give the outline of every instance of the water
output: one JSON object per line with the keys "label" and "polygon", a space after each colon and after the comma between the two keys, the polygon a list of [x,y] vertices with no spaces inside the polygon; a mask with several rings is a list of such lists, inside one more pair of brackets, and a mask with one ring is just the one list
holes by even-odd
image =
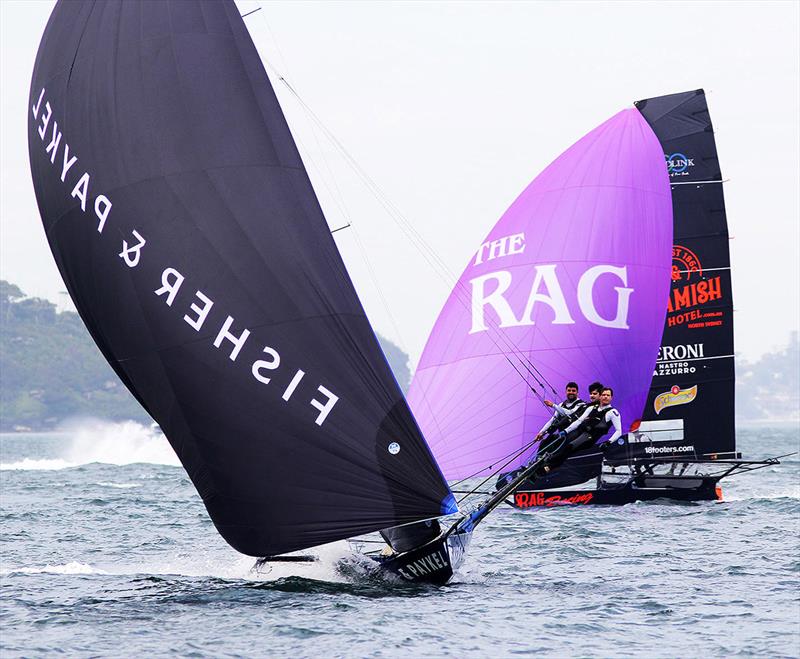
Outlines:
{"label": "water", "polygon": [[[242,656],[537,656],[662,657],[754,655],[800,657],[800,462],[796,455],[780,465],[723,482],[726,503],[638,503],[619,508],[501,509],[477,530],[464,570],[445,588],[413,586],[384,580],[339,543],[322,548],[317,564],[280,566],[264,577],[249,573],[253,561],[231,550],[216,533],[190,483],[161,436],[136,424],[83,426],[59,434],[1,436],[0,651],[3,657],[33,656],[59,650],[71,656]],[[739,429],[740,448],[754,459],[799,450],[797,427]]]}

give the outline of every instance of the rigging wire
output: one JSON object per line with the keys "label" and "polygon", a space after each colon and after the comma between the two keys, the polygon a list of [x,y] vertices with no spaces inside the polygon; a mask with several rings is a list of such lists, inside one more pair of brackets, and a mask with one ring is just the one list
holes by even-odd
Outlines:
{"label": "rigging wire", "polygon": [[[389,216],[407,237],[420,254],[449,288],[464,308],[471,311],[471,295],[464,285],[450,270],[445,262],[362,167],[336,136],[304,100],[297,91],[273,64],[267,58],[261,58],[281,83],[288,89],[303,109],[308,117],[322,132],[373,195]],[[489,317],[486,324],[505,345],[505,349],[499,345],[491,333],[486,332],[492,342],[501,353],[513,353],[542,390],[546,387],[558,398],[558,394],[552,385],[524,352],[506,333],[501,331],[498,323]],[[524,377],[523,380],[539,400],[544,404],[544,396],[539,394]],[[281,57],[285,62],[272,32],[267,23],[267,28]],[[336,180],[325,160],[330,177]],[[373,278],[373,284],[379,289],[378,282]],[[340,208],[345,204],[342,198],[339,204]],[[341,192],[336,185],[337,192],[341,198]],[[366,251],[362,255],[367,262]],[[244,15],[256,13],[252,11]],[[330,187],[326,184],[326,188],[330,191]],[[396,323],[392,322],[396,331]],[[317,139],[317,146],[321,148]]]}
{"label": "rigging wire", "polygon": [[[266,64],[277,78],[291,93],[309,117],[328,139],[385,210],[390,217],[437,274],[452,290],[455,297],[465,309],[471,310],[471,295],[464,285],[449,269],[445,262],[392,202],[335,135],[304,100],[297,91],[272,63],[265,59]],[[558,397],[556,390],[520,347],[504,332],[500,331],[500,325],[490,317],[486,324],[495,334],[487,333],[493,344],[508,358],[506,353],[513,354],[541,389],[548,388]],[[544,397],[531,387],[526,378],[522,377],[540,401],[544,402]],[[499,345],[497,337],[505,344],[505,349]]]}
{"label": "rigging wire", "polygon": [[[295,98],[310,120],[318,127],[372,194],[393,221],[407,237],[415,248],[447,286],[451,287],[451,295],[469,312],[472,307],[472,295],[460,280],[450,270],[444,261],[362,167],[289,82],[268,59],[263,60],[277,78]],[[484,319],[487,329],[487,337],[503,356],[541,404],[545,405],[548,388],[557,399],[558,394],[553,386],[520,347],[501,328],[497,321],[490,317]],[[364,246],[354,226],[354,237],[368,270],[369,275],[395,332],[402,342],[402,335],[382,291]],[[346,204],[328,163],[323,156],[329,176],[333,179],[338,199],[324,179],[324,184],[348,221],[347,225],[336,229],[332,233],[353,224],[346,209]],[[512,453],[501,469],[527,450],[537,441],[532,441]],[[524,375],[515,363],[515,359],[528,375]],[[315,131],[314,133],[318,148],[323,152]],[[492,469],[495,465],[489,465],[478,472]],[[528,380],[530,376],[540,391]],[[277,42],[267,26],[273,40],[277,46]],[[307,149],[308,159],[314,162]],[[439,421],[432,415],[437,425]],[[424,391],[423,398],[428,399]],[[244,15],[251,15],[255,10]]]}
{"label": "rigging wire", "polygon": [[[472,474],[450,484],[451,488],[459,485],[467,481],[477,477],[488,469],[493,470],[489,475],[489,478],[497,474],[501,473],[501,470],[510,464],[513,460],[522,455],[527,451],[531,449],[538,440],[535,438],[522,447],[511,452],[500,458],[499,461],[506,461],[498,467],[496,462],[480,469]],[[472,492],[467,493],[471,494]]]}
{"label": "rigging wire", "polygon": [[[384,208],[390,217],[406,235],[422,256],[452,290],[458,300],[466,310],[471,310],[471,296],[461,281],[456,278],[441,258],[388,198],[329,129],[325,125],[290,84],[272,65],[268,64],[278,78],[289,90],[339,152]],[[524,353],[505,333],[500,331],[495,321],[490,318],[488,324],[496,336],[488,335],[494,345],[503,353],[510,352],[522,363],[540,387],[544,388],[545,384],[557,395],[553,387]],[[495,336],[500,338],[506,345],[505,351],[498,343]],[[456,279],[456,285],[452,285],[452,280]]]}
{"label": "rigging wire", "polygon": [[[346,228],[353,227],[353,233],[356,244],[366,267],[371,282],[378,295],[380,302],[403,349],[408,353],[402,334],[380,286],[375,272],[366,249],[361,240],[345,199],[331,168],[328,160],[322,155],[321,160],[325,167],[317,165],[316,160],[310,151],[297,136],[293,136],[303,148],[304,156],[320,174],[320,179],[331,198],[338,208],[346,223],[329,232],[333,234]],[[305,103],[300,104],[311,124],[313,137],[320,154],[325,154],[317,133],[313,128],[313,122],[318,122],[312,115],[309,108]],[[263,14],[262,19],[280,58],[284,62],[284,66],[288,68],[285,58],[266,18]],[[297,94],[269,61],[261,58],[284,83],[297,98]],[[242,15],[243,19],[258,10],[254,10]],[[321,174],[327,171],[327,177]]]}
{"label": "rigging wire", "polygon": [[[474,494],[490,480],[495,477],[496,473],[491,473],[477,485],[461,497],[457,502],[459,504],[470,496]],[[558,443],[560,447],[567,439],[559,434],[555,434],[543,453],[548,451]],[[507,461],[498,468],[498,472],[508,465],[517,457],[525,451],[527,447],[524,447],[510,456]],[[531,447],[537,441],[535,439],[526,446]],[[537,459],[541,459],[542,454],[540,451],[537,455]],[[456,485],[467,479],[463,479],[453,484]]]}

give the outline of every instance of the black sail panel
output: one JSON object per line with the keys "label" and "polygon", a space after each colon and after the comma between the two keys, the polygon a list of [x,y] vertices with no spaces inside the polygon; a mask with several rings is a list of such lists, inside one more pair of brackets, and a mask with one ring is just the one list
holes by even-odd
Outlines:
{"label": "black sail panel", "polygon": [[237,551],[258,556],[286,552],[455,510],[453,498],[393,377],[339,255],[265,71],[234,3],[179,0],[172,2],[58,2],[42,38],[31,85],[28,134],[31,169],[42,220],[54,257],[82,319],[116,373],[162,428],[195,485],[220,533]]}
{"label": "black sail panel", "polygon": [[659,356],[643,418],[641,453],[649,457],[722,455],[735,452],[733,311],[730,271],[729,240],[721,175],[711,120],[703,89],[639,101],[636,105],[661,142],[671,178],[674,222],[673,270],[669,305]]}

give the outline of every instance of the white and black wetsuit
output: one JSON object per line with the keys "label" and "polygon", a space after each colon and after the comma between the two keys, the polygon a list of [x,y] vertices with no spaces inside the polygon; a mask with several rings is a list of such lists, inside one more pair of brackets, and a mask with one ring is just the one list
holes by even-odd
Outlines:
{"label": "white and black wetsuit", "polygon": [[586,409],[580,417],[564,430],[568,435],[577,430],[587,434],[595,441],[606,435],[613,425],[614,433],[607,441],[610,442],[616,441],[622,433],[622,426],[620,414],[616,409],[609,405],[605,406],[598,405],[592,409]]}
{"label": "white and black wetsuit", "polygon": [[553,416],[544,424],[539,433],[543,435],[549,431],[562,429],[568,425],[570,420],[574,418],[576,414],[580,414],[587,405],[582,399],[578,398],[570,402],[567,398],[560,404],[553,404]]}
{"label": "white and black wetsuit", "polygon": [[574,452],[593,445],[614,427],[614,432],[604,443],[610,443],[615,441],[622,435],[622,424],[619,412],[610,405],[606,406],[595,405],[589,407],[571,424],[564,431],[566,436],[564,442],[553,454],[547,463],[551,471],[560,465]]}
{"label": "white and black wetsuit", "polygon": [[[560,404],[553,404],[553,414],[549,420],[545,423],[540,432],[544,437],[551,436],[542,440],[542,446],[548,446],[557,432],[562,431],[576,419],[580,417],[587,407],[595,405],[595,403],[587,403],[578,397],[573,402],[566,399]],[[500,474],[496,487],[498,489],[510,482],[523,469],[537,460],[540,455],[536,455],[528,461],[525,467],[521,467],[517,470]],[[536,452],[540,454],[542,449]]]}

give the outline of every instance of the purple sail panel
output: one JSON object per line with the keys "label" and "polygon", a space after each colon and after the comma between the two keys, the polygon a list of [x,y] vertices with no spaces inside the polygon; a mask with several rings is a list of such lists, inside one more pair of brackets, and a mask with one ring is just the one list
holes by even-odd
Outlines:
{"label": "purple sail panel", "polygon": [[[462,478],[489,467],[529,442],[551,414],[529,388],[531,384],[545,397],[554,397],[549,389],[541,391],[517,355],[524,355],[561,394],[566,381],[577,380],[586,399],[588,383],[598,380],[614,388],[614,405],[621,413],[625,432],[641,416],[660,343],[670,282],[672,231],[672,208],[669,182],[659,141],[639,112],[632,108],[619,113],[577,142],[539,175],[514,202],[478,248],[442,310],[424,350],[410,390],[408,401],[447,479]],[[508,466],[515,467],[523,460],[519,457]],[[527,384],[514,367],[527,377]]]}

